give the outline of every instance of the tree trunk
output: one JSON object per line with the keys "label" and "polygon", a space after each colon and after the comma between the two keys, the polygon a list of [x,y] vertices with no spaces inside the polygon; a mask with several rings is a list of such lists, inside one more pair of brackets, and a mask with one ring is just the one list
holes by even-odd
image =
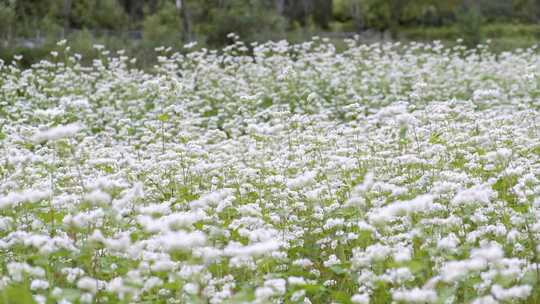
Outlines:
{"label": "tree trunk", "polygon": [[191,41],[191,28],[189,18],[189,14],[187,6],[187,1],[185,0],[176,0],[176,5],[178,13],[181,19],[182,25],[182,35],[184,42],[188,42]]}
{"label": "tree trunk", "polygon": [[356,30],[359,31],[363,29],[363,22],[361,12],[360,4],[356,1],[354,1],[351,6],[351,13]]}
{"label": "tree trunk", "polygon": [[403,9],[407,4],[409,0],[391,0],[390,7],[391,5],[390,12],[390,30],[391,38],[393,39],[397,39],[398,30]]}
{"label": "tree trunk", "polygon": [[63,15],[63,39],[68,34],[70,26],[70,22],[71,8],[72,5],[71,0],[64,0]]}
{"label": "tree trunk", "polygon": [[275,0],[275,4],[276,10],[277,11],[279,15],[283,15],[285,8],[285,0]]}

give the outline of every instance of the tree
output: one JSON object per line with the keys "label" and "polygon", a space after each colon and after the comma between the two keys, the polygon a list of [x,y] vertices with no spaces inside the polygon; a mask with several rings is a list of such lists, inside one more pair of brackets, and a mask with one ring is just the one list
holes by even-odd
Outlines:
{"label": "tree", "polygon": [[284,0],[275,0],[274,3],[275,3],[275,7],[276,11],[279,15],[283,15],[284,11],[285,11],[285,7],[286,1]]}
{"label": "tree", "polygon": [[481,27],[483,20],[479,4],[477,1],[470,0],[465,2],[463,6],[459,11],[457,15],[457,23],[460,34],[463,38],[466,45],[470,47],[474,47],[481,42]]}
{"label": "tree", "polygon": [[353,29],[357,31],[361,30],[364,26],[363,18],[361,8],[361,4],[362,0],[333,0],[333,18],[337,21],[344,23],[349,23],[353,25]]}
{"label": "tree", "polygon": [[[259,41],[271,39],[277,35],[281,37],[285,30],[286,23],[284,18],[278,15],[273,2],[259,1],[231,0],[221,2],[217,6],[208,5],[208,1],[199,1],[200,6],[194,22],[195,31],[205,42],[211,46],[219,46],[229,43],[227,34],[233,32],[239,35],[243,40],[252,41]],[[207,20],[213,20],[209,23]]]}
{"label": "tree", "polygon": [[172,1],[163,1],[157,9],[155,13],[151,14],[147,8],[147,12],[143,22],[143,38],[146,43],[157,46],[180,46],[180,42],[185,39],[182,36],[183,29],[177,13],[177,8]]}
{"label": "tree", "polygon": [[71,8],[70,26],[81,29],[98,29],[115,30],[124,29],[128,23],[128,17],[123,8],[118,0],[86,0],[82,1],[73,1]]}
{"label": "tree", "polygon": [[64,0],[63,15],[64,22],[63,23],[63,33],[64,35],[69,32],[70,24],[69,19],[70,21],[71,9],[71,4],[72,6],[71,0]]}
{"label": "tree", "polygon": [[187,42],[191,40],[192,39],[191,34],[191,28],[188,9],[187,5],[187,1],[183,0],[176,0],[176,6],[178,13],[179,16],[182,22],[182,36],[185,42]]}
{"label": "tree", "polygon": [[10,42],[13,35],[13,30],[15,22],[15,17],[16,17],[14,5],[10,2],[0,2],[0,34],[2,37],[2,41],[4,41],[5,47]]}
{"label": "tree", "polygon": [[332,0],[313,0],[311,7],[314,23],[327,31],[329,29],[329,25],[331,21],[333,16],[332,9],[333,9]]}

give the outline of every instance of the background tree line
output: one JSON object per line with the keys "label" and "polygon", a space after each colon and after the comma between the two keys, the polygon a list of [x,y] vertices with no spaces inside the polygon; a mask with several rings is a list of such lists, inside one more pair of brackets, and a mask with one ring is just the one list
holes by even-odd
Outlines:
{"label": "background tree line", "polygon": [[[464,36],[467,43],[474,44],[480,42],[482,35],[481,25],[503,25],[492,27],[493,31],[516,31],[522,35],[537,34],[537,26],[540,20],[540,0],[0,0],[0,57],[6,58],[13,52],[47,52],[46,46],[61,38],[69,38],[81,52],[90,52],[92,43],[100,42],[112,47],[146,50],[162,45],[176,47],[195,40],[202,46],[217,47],[227,44],[227,34],[234,31],[245,41],[261,41],[286,38],[292,40],[301,40],[322,32],[359,32],[370,30],[389,33],[395,39],[409,36],[415,39],[441,39]],[[20,50],[21,44],[25,44],[35,51]]]}

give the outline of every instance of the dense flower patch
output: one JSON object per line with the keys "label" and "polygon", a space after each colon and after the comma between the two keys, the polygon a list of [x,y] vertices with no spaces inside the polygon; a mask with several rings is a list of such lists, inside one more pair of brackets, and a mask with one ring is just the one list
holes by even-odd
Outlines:
{"label": "dense flower patch", "polygon": [[153,74],[135,70],[129,58],[102,50],[102,59],[83,67],[78,56],[60,43],[58,53],[28,70],[20,70],[15,63],[0,63],[0,300],[10,303],[118,303],[495,303],[539,301],[540,189],[540,55],[533,49],[493,55],[486,46],[471,51],[459,46],[449,49],[437,44],[378,44],[367,46],[348,41],[349,47],[339,53],[323,39],[300,44],[270,43],[255,46],[251,52],[241,41],[219,52],[203,50],[180,55],[163,48]]}

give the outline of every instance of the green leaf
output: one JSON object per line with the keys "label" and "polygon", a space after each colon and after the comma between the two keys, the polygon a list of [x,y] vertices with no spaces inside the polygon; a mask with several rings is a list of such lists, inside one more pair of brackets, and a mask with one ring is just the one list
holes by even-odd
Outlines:
{"label": "green leaf", "polygon": [[1,293],[0,299],[2,304],[34,304],[35,302],[32,297],[32,295],[28,287],[24,285],[21,284],[17,285],[10,285],[5,288]]}
{"label": "green leaf", "polygon": [[205,117],[209,117],[216,116],[218,114],[218,110],[219,109],[216,108],[203,112],[202,116]]}
{"label": "green leaf", "polygon": [[150,110],[154,109],[155,105],[152,101],[146,101],[145,106],[146,107],[144,107],[146,111],[152,111]]}
{"label": "green leaf", "polygon": [[77,301],[81,294],[81,291],[77,289],[76,289],[67,288],[62,290],[61,297],[70,301]]}
{"label": "green leaf", "polygon": [[324,292],[327,289],[322,285],[305,285],[304,288],[305,289],[307,293],[314,294],[316,294]]}
{"label": "green leaf", "polygon": [[101,132],[102,130],[103,132],[103,128],[102,128],[98,126],[92,126],[90,130],[91,130],[92,134],[96,134]]}
{"label": "green leaf", "polygon": [[443,304],[441,303],[446,303],[448,299],[454,295],[456,291],[456,288],[452,286],[446,286],[438,290],[438,298],[437,303]]}
{"label": "green leaf", "polygon": [[271,97],[267,96],[265,96],[260,104],[261,108],[267,108],[273,105],[273,99]]}
{"label": "green leaf", "polygon": [[159,114],[158,118],[161,122],[165,122],[169,121],[170,117],[167,113],[164,113],[160,115]]}
{"label": "green leaf", "polygon": [[340,275],[344,274],[348,272],[346,268],[345,270],[342,266],[338,265],[333,265],[335,266],[331,266],[330,269],[336,274]]}
{"label": "green leaf", "polygon": [[429,141],[430,144],[443,144],[445,143],[443,139],[441,137],[441,133],[438,133],[436,132],[431,134]]}
{"label": "green leaf", "polygon": [[400,128],[399,135],[400,140],[406,140],[406,139],[408,128],[403,126]]}
{"label": "green leaf", "polygon": [[332,298],[334,298],[337,303],[344,304],[349,304],[353,302],[350,300],[351,296],[347,295],[345,292],[341,291],[336,291],[332,293]]}
{"label": "green leaf", "polygon": [[527,271],[523,276],[520,283],[523,284],[527,284],[532,286],[536,285],[537,281],[537,275],[535,271]]}

